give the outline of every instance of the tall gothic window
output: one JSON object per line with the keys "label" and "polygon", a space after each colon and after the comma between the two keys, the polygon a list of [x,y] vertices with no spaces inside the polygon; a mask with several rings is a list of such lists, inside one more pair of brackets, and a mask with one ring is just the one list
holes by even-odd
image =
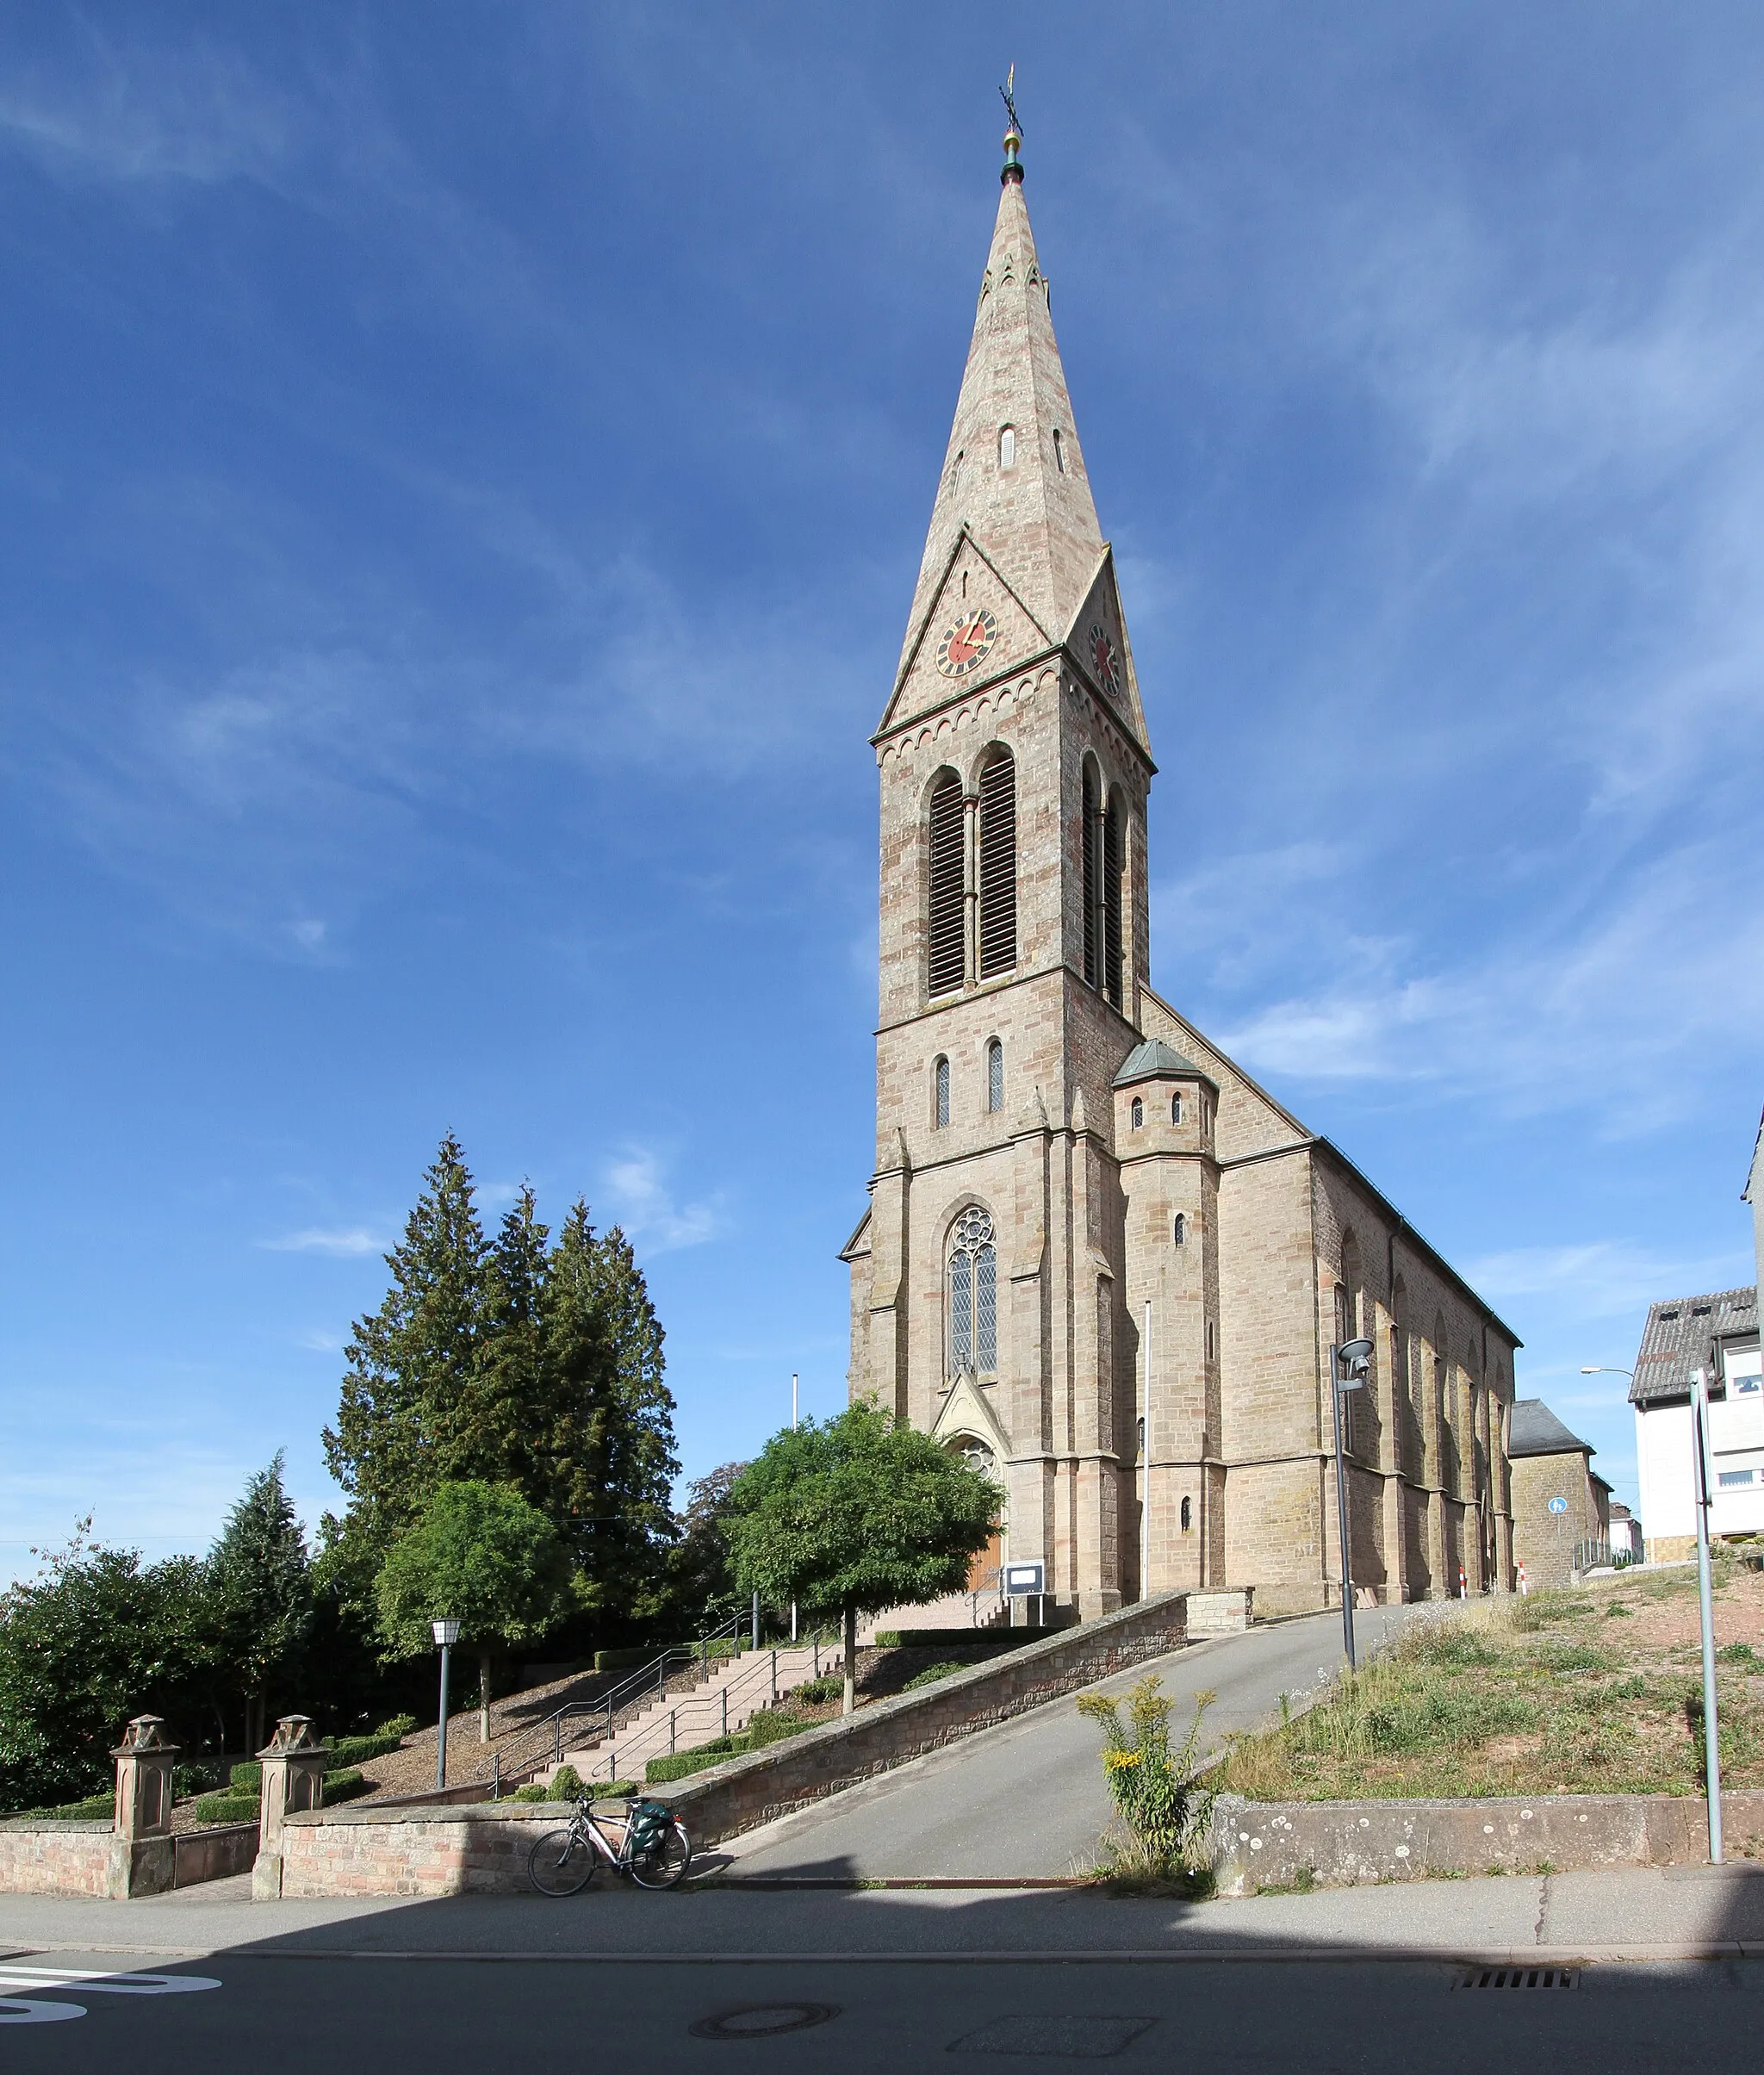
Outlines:
{"label": "tall gothic window", "polygon": [[994,1235],[990,1215],[976,1205],[963,1212],[952,1229],[947,1262],[947,1311],[949,1332],[949,1370],[952,1375],[966,1370],[985,1376],[997,1370],[997,1287]]}
{"label": "tall gothic window", "polygon": [[1004,1107],[1004,1068],[1002,1042],[996,1038],[990,1041],[987,1049],[987,1106],[990,1113],[1001,1113]]}
{"label": "tall gothic window", "polygon": [[933,997],[960,989],[964,977],[963,862],[963,807],[960,781],[952,770],[938,777],[931,791],[929,815],[929,929],[928,988]]}
{"label": "tall gothic window", "polygon": [[945,1128],[950,1121],[950,1067],[947,1057],[938,1057],[934,1070],[934,1121],[935,1128]]}
{"label": "tall gothic window", "polygon": [[1056,427],[1053,433],[1053,444],[1057,472],[1065,473],[1065,461],[1062,431]]}
{"label": "tall gothic window", "polygon": [[1102,963],[1098,940],[1100,860],[1097,855],[1099,809],[1095,767],[1087,759],[1083,768],[1081,813],[1083,929],[1084,973],[1087,985],[1101,986]]}
{"label": "tall gothic window", "polygon": [[978,879],[979,976],[984,979],[1008,971],[1016,963],[1016,866],[1015,762],[1009,752],[1001,750],[985,765],[979,780]]}
{"label": "tall gothic window", "polygon": [[1125,860],[1124,821],[1117,794],[1110,798],[1102,823],[1103,985],[1108,999],[1119,1010],[1123,1001],[1122,887]]}

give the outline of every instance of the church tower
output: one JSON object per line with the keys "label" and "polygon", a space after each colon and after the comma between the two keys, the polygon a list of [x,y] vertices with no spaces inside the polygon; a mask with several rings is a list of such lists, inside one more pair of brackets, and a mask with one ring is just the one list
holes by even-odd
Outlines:
{"label": "church tower", "polygon": [[1013,127],[967,358],[894,686],[873,742],[881,777],[880,960],[876,1162],[870,1212],[846,1251],[853,1283],[851,1395],[875,1399],[991,1469],[1006,1490],[1005,1555],[1043,1562],[1053,1600],[1084,1617],[1109,1610],[1139,1592],[1135,1338],[1128,1311],[1121,1176],[1114,1152],[1116,1076],[1142,1040],[1140,1002],[1148,978],[1145,810],[1153,767],[1109,547],[1098,523],[1023,193],[1019,136]]}

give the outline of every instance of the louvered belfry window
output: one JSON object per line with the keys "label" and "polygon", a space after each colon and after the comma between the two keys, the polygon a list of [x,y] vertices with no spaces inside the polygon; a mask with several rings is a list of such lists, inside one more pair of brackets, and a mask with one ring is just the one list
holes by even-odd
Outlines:
{"label": "louvered belfry window", "polygon": [[1124,865],[1123,819],[1118,800],[1111,798],[1104,819],[1102,831],[1104,961],[1104,990],[1109,1001],[1119,1009],[1123,1002],[1122,885]]}
{"label": "louvered belfry window", "polygon": [[1094,768],[1087,761],[1083,768],[1081,813],[1083,929],[1084,973],[1086,984],[1095,988],[1101,985],[1101,963],[1098,941],[1098,862],[1096,853],[1098,811],[1097,790]]}
{"label": "louvered belfry window", "polygon": [[951,1233],[948,1266],[949,1369],[952,1376],[968,1370],[984,1376],[997,1370],[997,1310],[996,1254],[991,1215],[976,1205],[963,1212]]}
{"label": "louvered belfry window", "polygon": [[1010,970],[1016,962],[1016,859],[1015,764],[1009,752],[1001,752],[984,767],[979,782],[979,975],[984,979]]}
{"label": "louvered belfry window", "polygon": [[932,791],[929,809],[929,991],[933,997],[960,989],[964,978],[963,851],[964,816],[960,781],[953,772],[947,772],[936,780]]}

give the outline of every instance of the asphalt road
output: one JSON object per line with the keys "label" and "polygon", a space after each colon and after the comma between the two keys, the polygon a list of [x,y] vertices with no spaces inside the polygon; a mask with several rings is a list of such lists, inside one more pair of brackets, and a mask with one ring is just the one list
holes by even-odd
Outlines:
{"label": "asphalt road", "polygon": [[[682,1960],[647,1966],[572,1961],[286,1958],[228,1953],[209,1960],[158,1965],[160,1983],[191,1979],[214,1985],[182,1992],[124,1993],[129,1977],[40,1985],[0,2009],[9,2068],[65,2075],[189,2075],[192,2070],[295,2066],[397,2075],[469,2075],[506,2065],[641,2070],[915,2070],[953,2053],[957,2067],[1020,2071],[1026,2061],[1116,2057],[1127,2066],[1398,2075],[1424,2059],[1431,2075],[1541,2066],[1557,2075],[1608,2075],[1612,2070],[1753,2070],[1764,2004],[1764,1961],[1586,1968],[1568,1988],[1466,1991],[1464,1968],[1442,1960],[1221,1960],[848,1961],[773,1959],[730,1964]],[[814,2010],[826,2014],[802,2029],[755,2037],[748,2028]],[[104,1965],[100,1956],[55,1955],[61,1968]],[[736,2035],[707,2038],[693,2029],[709,2022]],[[84,2014],[43,2022],[47,2007]]]}
{"label": "asphalt road", "polygon": [[[968,1738],[730,1843],[731,1875],[809,1878],[1055,1878],[1092,1867],[1112,1811],[1100,1764],[1099,1732],[1068,1698]],[[1196,1694],[1209,1689],[1217,1694],[1206,1717],[1206,1743],[1214,1749],[1226,1730],[1252,1728],[1276,1715],[1282,1693],[1299,1705],[1338,1673],[1342,1659],[1339,1616],[1327,1614],[1264,1626],[1198,1643],[1102,1682],[1099,1691],[1120,1694],[1150,1670],[1178,1702],[1175,1728],[1184,1734]],[[1366,1611],[1357,1617],[1357,1637],[1368,1649],[1413,1618],[1438,1618],[1442,1610],[1394,1606]]]}

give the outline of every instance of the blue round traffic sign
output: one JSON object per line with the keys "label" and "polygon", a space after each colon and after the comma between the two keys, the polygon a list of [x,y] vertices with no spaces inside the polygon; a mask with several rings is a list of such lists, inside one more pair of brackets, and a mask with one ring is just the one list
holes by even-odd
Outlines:
{"label": "blue round traffic sign", "polygon": [[1565,1498],[1560,1496],[1551,1497],[1548,1503],[1548,1509],[1550,1513],[1558,1515],[1565,1513],[1568,1510],[1568,1502]]}

